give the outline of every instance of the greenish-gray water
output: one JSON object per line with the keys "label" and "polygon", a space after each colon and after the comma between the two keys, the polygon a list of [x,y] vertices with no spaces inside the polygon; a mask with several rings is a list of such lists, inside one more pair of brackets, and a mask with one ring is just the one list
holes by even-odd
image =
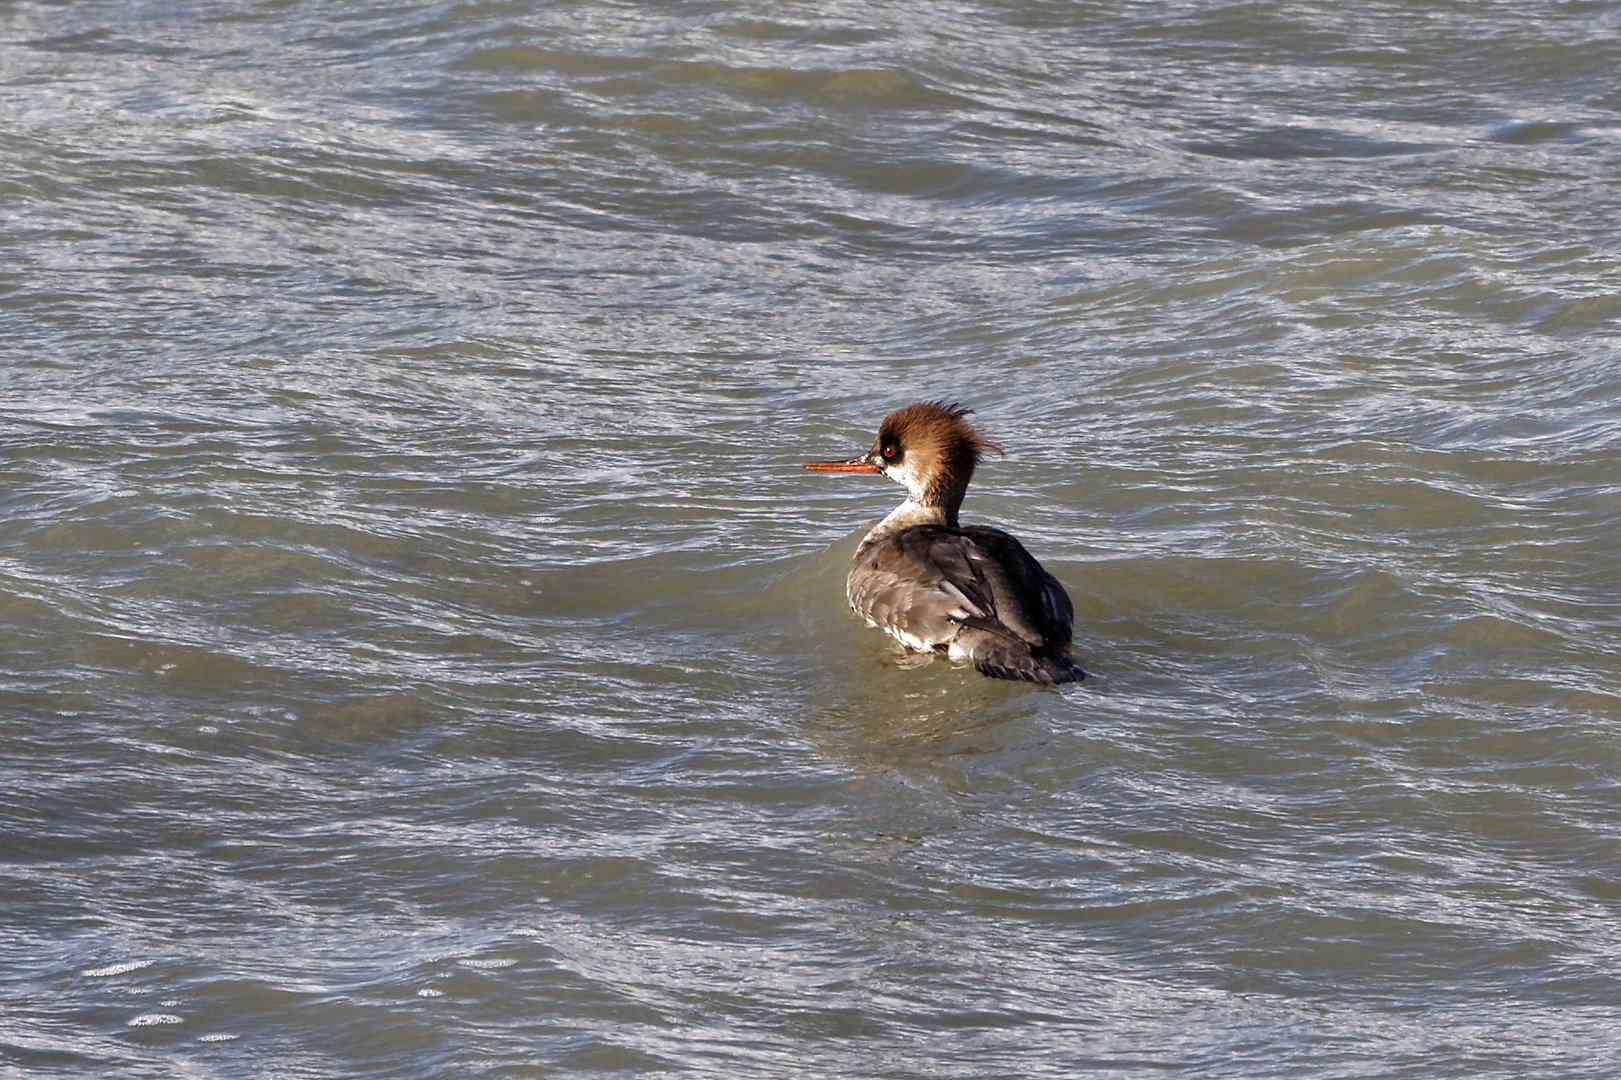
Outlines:
{"label": "greenish-gray water", "polygon": [[[0,929],[0,1073],[7,1077],[994,1077],[1603,1078],[1621,1058],[1621,13],[1618,3],[937,3],[87,2],[0,5]],[[1051,691],[992,681],[947,661],[907,664],[844,607],[843,574],[857,539],[901,494],[881,479],[806,474],[799,463],[863,450],[886,410],[924,397],[962,401],[1008,453],[980,469],[963,516],[1015,532],[1071,592],[1089,683]]]}

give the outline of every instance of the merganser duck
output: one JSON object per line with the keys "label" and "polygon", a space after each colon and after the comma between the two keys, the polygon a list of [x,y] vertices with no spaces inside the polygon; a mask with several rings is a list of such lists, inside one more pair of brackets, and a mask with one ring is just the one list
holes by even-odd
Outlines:
{"label": "merganser duck", "polygon": [[987,526],[958,526],[958,511],[973,473],[986,450],[1002,451],[964,418],[972,410],[939,402],[921,402],[886,415],[871,451],[846,461],[808,461],[804,468],[821,471],[883,474],[907,487],[907,499],[867,533],[857,550],[846,581],[850,607],[870,625],[883,630],[911,650],[967,658],[985,676],[1047,684],[1075,682],[1087,676],[1068,656],[1074,613],[1067,592],[1011,534]]}

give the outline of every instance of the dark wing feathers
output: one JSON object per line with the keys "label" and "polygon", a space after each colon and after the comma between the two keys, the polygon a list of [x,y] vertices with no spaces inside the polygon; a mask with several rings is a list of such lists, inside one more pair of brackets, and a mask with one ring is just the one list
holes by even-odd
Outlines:
{"label": "dark wing feathers", "polygon": [[1067,658],[1073,618],[1072,605],[1063,587],[1012,536],[994,528],[923,525],[901,530],[859,550],[849,578],[849,599],[859,614],[904,641],[925,648],[943,647],[954,638],[965,648],[978,669],[988,675],[1046,683],[1073,681],[1083,675]]}
{"label": "dark wing feathers", "polygon": [[956,635],[963,622],[994,610],[985,591],[978,583],[962,551],[948,549],[933,557],[926,546],[919,546],[910,535],[915,529],[891,536],[859,551],[848,581],[850,603],[860,615],[907,643],[926,649],[943,645]]}
{"label": "dark wing feathers", "polygon": [[[1073,608],[1066,591],[1012,535],[990,527],[973,527],[960,530],[977,550],[972,559],[981,569],[999,601],[997,615],[1001,623],[1032,646],[1055,645],[1061,649],[1069,644],[1072,636]],[[1028,597],[1037,601],[1033,607],[1026,604]]]}

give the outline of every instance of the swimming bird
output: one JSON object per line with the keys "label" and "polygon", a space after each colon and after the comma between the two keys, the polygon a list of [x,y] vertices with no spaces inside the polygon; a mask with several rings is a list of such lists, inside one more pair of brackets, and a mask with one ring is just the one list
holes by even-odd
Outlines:
{"label": "swimming bird", "polygon": [[939,402],[920,402],[887,414],[870,452],[848,460],[806,462],[807,470],[882,474],[906,487],[907,499],[868,532],[858,548],[847,577],[847,597],[856,614],[913,650],[967,658],[985,676],[1046,684],[1077,682],[1087,674],[1068,657],[1073,625],[1073,606],[1063,586],[1010,534],[990,526],[959,526],[959,509],[972,475],[987,449],[1002,452],[965,418],[972,410]]}

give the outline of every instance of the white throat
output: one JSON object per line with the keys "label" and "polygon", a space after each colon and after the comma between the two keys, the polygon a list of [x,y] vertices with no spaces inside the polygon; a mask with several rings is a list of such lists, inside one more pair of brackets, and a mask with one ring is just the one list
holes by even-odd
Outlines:
{"label": "white throat", "polygon": [[939,525],[947,523],[943,508],[924,504],[914,496],[909,496],[905,501],[871,529],[863,540],[863,544],[870,543],[884,536],[917,525]]}

